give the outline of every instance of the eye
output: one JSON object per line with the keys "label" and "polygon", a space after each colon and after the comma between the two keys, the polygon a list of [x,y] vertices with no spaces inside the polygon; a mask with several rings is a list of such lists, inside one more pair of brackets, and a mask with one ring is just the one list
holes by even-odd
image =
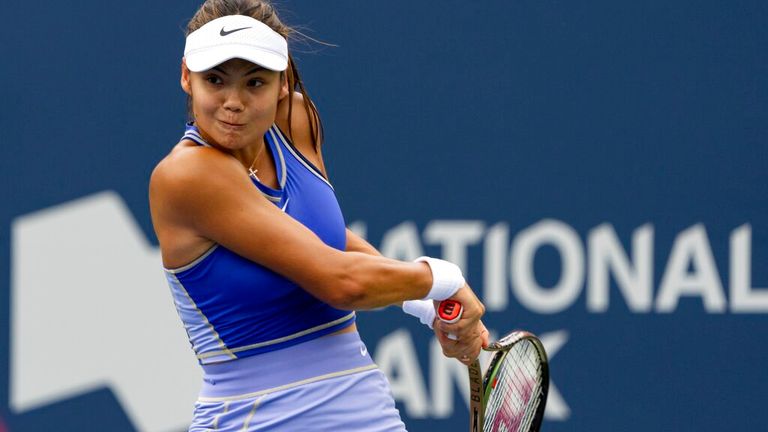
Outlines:
{"label": "eye", "polygon": [[253,78],[248,81],[247,84],[250,87],[259,87],[263,85],[264,85],[264,81],[260,78]]}
{"label": "eye", "polygon": [[217,85],[223,83],[222,79],[217,75],[213,74],[212,74],[205,76],[205,81],[211,84]]}

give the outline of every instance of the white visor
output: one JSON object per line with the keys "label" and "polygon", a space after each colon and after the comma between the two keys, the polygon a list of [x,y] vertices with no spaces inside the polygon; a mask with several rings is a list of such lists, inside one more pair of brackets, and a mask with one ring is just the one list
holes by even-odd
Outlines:
{"label": "white visor", "polygon": [[208,70],[226,61],[236,58],[246,60],[270,70],[277,71],[283,71],[287,68],[288,60],[288,54],[287,41],[279,34],[263,23],[253,18],[241,15],[229,15],[210,21],[187,36],[184,54],[186,65],[191,72],[199,72]]}

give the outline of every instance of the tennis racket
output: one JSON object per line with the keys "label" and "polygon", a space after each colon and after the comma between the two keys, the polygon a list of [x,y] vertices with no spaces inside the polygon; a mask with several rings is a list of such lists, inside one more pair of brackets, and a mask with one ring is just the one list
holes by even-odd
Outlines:
{"label": "tennis racket", "polygon": [[[526,331],[515,331],[490,344],[483,350],[495,352],[484,377],[478,359],[468,366],[470,390],[470,432],[538,432],[543,419],[548,391],[549,381],[548,359],[542,343],[534,334]],[[438,305],[438,317],[445,322],[457,322],[463,312],[463,306],[455,300],[445,300]],[[449,338],[456,339],[455,335],[449,334]]]}

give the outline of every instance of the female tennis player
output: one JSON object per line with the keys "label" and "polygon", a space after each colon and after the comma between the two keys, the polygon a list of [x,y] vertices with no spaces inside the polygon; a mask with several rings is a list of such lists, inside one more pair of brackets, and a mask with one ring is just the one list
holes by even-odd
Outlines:
{"label": "female tennis player", "polygon": [[[381,257],[370,244],[347,230],[332,187],[328,182],[320,149],[322,130],[316,108],[307,95],[286,45],[291,29],[282,24],[270,3],[256,0],[206,0],[188,24],[185,50],[181,66],[181,87],[189,95],[190,121],[179,143],[155,168],[150,183],[150,206],[164,265],[176,307],[203,371],[203,382],[190,431],[405,431],[383,374],[376,368],[356,330],[354,311],[396,304],[434,329],[446,355],[468,364],[478,356],[482,344],[487,344],[487,332],[480,321],[484,308],[466,283],[457,265],[425,256],[409,263]],[[461,320],[451,324],[434,321],[433,301],[455,299],[465,307]],[[458,335],[457,341],[445,337],[448,333]]]}

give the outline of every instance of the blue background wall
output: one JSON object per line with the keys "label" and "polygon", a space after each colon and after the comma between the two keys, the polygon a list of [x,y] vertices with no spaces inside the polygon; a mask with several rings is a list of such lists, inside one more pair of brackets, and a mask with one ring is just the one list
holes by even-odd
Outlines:
{"label": "blue background wall", "polygon": [[[566,329],[569,339],[552,360],[552,378],[571,411],[567,418],[547,421],[545,431],[768,430],[765,330],[767,309],[746,313],[733,312],[729,288],[732,231],[747,223],[752,227],[752,287],[768,287],[768,183],[765,172],[768,161],[768,4],[761,1],[540,1],[431,2],[287,1],[280,2],[285,22],[306,27],[308,34],[338,46],[296,45],[303,77],[324,118],[327,135],[324,157],[348,222],[365,223],[368,239],[378,247],[388,230],[410,220],[420,233],[434,220],[475,220],[487,227],[504,222],[511,237],[548,218],[574,228],[586,253],[588,233],[601,224],[610,223],[630,257],[633,232],[645,223],[653,225],[653,304],[679,235],[698,223],[704,226],[726,299],[726,309],[712,314],[697,295],[684,296],[672,311],[631,311],[612,278],[610,305],[604,313],[588,309],[585,292],[563,309],[550,314],[531,310],[510,291],[508,307],[487,312],[487,323],[498,332],[521,326],[542,333]],[[20,2],[2,5],[5,25],[0,28],[1,85],[0,126],[0,429],[12,430],[135,430],[109,387],[24,413],[10,409],[11,225],[16,217],[104,190],[114,190],[123,198],[149,241],[156,243],[149,218],[146,194],[149,172],[179,138],[185,119],[185,98],[178,84],[184,25],[199,3],[195,2]],[[400,326],[412,332],[422,366],[426,368],[428,335],[407,318],[388,311],[359,314],[361,332],[370,346]],[[537,251],[534,272],[541,286],[555,286],[563,274],[561,257],[552,246]],[[451,419],[405,419],[412,431],[464,430],[465,410],[458,399]],[[470,283],[481,292],[485,257],[481,241],[467,248]],[[422,239],[426,253],[441,256],[441,248]],[[689,263],[688,274],[696,275],[696,263]]]}

